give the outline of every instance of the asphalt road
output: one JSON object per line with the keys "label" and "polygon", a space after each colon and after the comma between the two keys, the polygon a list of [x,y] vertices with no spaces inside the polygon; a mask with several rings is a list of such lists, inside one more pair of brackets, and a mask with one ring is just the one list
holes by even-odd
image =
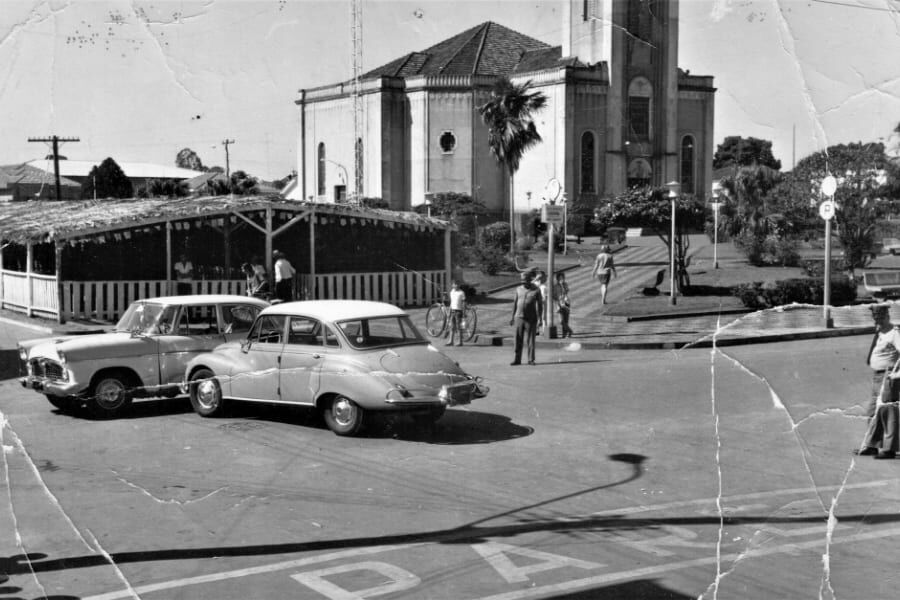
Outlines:
{"label": "asphalt road", "polygon": [[139,402],[129,419],[96,421],[56,413],[42,397],[8,380],[0,383],[3,456],[0,479],[0,574],[0,598],[139,598],[482,599],[894,598],[897,590],[888,576],[900,527],[900,461],[875,461],[850,455],[866,429],[856,402],[866,394],[865,338],[858,337],[731,348],[720,351],[543,351],[536,366],[509,367],[509,348],[469,347],[447,349],[471,372],[486,376],[492,393],[466,409],[451,409],[431,435],[404,421],[378,421],[359,438],[337,438],[307,411],[247,406],[217,420],[194,416],[185,400]]}

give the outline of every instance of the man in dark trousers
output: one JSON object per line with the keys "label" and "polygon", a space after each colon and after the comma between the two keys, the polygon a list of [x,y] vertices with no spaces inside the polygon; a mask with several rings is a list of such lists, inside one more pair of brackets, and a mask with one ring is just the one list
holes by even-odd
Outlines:
{"label": "man in dark trousers", "polygon": [[513,315],[509,325],[515,326],[515,354],[512,366],[521,364],[523,341],[527,349],[528,364],[533,366],[535,359],[535,340],[538,328],[543,325],[543,302],[540,289],[532,283],[534,276],[533,271],[528,271],[521,274],[522,284],[517,287],[513,305]]}

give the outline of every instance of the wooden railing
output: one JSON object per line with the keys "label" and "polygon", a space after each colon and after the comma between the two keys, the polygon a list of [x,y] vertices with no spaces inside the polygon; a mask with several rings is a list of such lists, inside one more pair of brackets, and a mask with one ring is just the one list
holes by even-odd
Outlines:
{"label": "wooden railing", "polygon": [[2,293],[0,300],[0,308],[5,308],[25,313],[32,317],[35,313],[56,317],[58,313],[58,306],[57,281],[56,276],[5,270],[0,270],[0,289]]}
{"label": "wooden railing", "polygon": [[[116,321],[131,302],[140,299],[172,295],[176,293],[176,283],[163,280],[101,281],[63,281],[58,287],[55,276],[32,274],[0,270],[0,307],[25,312],[30,315],[37,313],[58,318],[62,312],[62,320],[84,319]],[[400,306],[425,306],[438,299],[449,285],[444,270],[419,272],[345,273],[337,274],[298,275],[295,284],[298,299],[355,299],[387,302]],[[245,294],[246,284],[245,280],[198,280],[191,282],[191,294]]]}
{"label": "wooden railing", "polygon": [[298,275],[298,295],[310,299],[354,299],[386,302],[400,306],[425,306],[440,298],[443,291],[450,287],[444,270],[436,271],[412,272],[351,273],[304,275]]}

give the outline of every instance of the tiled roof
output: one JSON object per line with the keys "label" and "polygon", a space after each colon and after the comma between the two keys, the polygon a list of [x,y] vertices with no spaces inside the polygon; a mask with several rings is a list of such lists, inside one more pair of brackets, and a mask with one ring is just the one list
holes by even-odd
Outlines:
{"label": "tiled roof", "polygon": [[[418,75],[507,75],[517,71],[541,69],[556,64],[561,56],[561,47],[552,47],[545,43],[493,22],[486,22],[456,35],[420,52],[413,52],[366,73],[362,78],[369,79],[383,76],[398,77],[408,77]],[[525,55],[534,68],[523,69],[519,66]]]}

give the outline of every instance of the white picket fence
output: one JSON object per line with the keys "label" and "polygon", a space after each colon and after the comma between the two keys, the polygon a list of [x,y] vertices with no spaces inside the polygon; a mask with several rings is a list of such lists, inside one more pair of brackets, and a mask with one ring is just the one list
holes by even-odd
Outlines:
{"label": "white picket fence", "polygon": [[[4,270],[0,272],[0,307],[27,313],[58,318],[61,312],[63,320],[84,319],[116,321],[130,303],[139,299],[172,295],[176,292],[175,283],[164,280],[104,281],[63,281],[58,288],[55,276],[32,274]],[[439,298],[448,285],[446,274],[443,270],[420,272],[344,273],[336,274],[298,275],[294,285],[299,299],[360,299],[386,302],[402,306],[425,306]],[[246,284],[244,280],[199,280],[192,282],[191,294],[245,294]]]}

